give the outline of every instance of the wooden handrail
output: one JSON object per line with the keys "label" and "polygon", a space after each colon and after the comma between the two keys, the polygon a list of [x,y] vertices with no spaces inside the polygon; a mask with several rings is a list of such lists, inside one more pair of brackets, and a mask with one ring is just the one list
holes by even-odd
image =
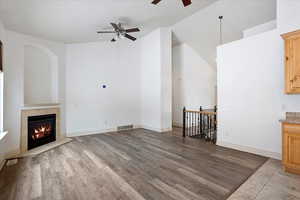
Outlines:
{"label": "wooden handrail", "polygon": [[217,126],[217,107],[214,107],[214,109],[207,109],[203,110],[201,106],[199,110],[187,110],[184,106],[183,111],[183,137],[189,136],[192,137],[196,137],[205,138],[205,140],[210,141],[211,141],[216,144],[217,134],[216,136]]}
{"label": "wooden handrail", "polygon": [[202,111],[195,111],[189,110],[185,110],[185,112],[194,113],[196,113],[208,115],[215,115],[218,113],[216,112]]}

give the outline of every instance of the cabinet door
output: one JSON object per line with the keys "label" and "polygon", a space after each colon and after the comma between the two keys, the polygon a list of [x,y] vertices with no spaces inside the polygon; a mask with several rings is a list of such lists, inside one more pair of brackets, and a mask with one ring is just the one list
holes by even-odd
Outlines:
{"label": "cabinet door", "polygon": [[291,49],[290,54],[288,59],[292,60],[291,61],[290,66],[291,67],[290,72],[290,77],[291,85],[292,89],[300,89],[300,37],[296,37],[290,40]]}
{"label": "cabinet door", "polygon": [[284,140],[284,154],[285,154],[284,158],[285,164],[291,167],[298,168],[300,169],[300,134],[298,133],[285,133]]}

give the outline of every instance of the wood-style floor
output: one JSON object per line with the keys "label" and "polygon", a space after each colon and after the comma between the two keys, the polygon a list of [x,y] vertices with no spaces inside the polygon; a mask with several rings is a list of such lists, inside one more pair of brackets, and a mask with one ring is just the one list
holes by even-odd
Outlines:
{"label": "wood-style floor", "polygon": [[126,132],[102,134],[89,136],[77,137],[72,142],[46,152],[35,157],[22,159],[15,165],[3,169],[0,175],[0,199],[7,200],[15,199],[20,200],[63,200],[89,200],[93,199],[98,200],[141,200],[145,199],[154,200],[214,200],[225,199],[233,192],[267,160],[263,157],[215,146],[197,139],[183,138],[176,136],[176,130],[170,134],[165,134],[140,129]]}

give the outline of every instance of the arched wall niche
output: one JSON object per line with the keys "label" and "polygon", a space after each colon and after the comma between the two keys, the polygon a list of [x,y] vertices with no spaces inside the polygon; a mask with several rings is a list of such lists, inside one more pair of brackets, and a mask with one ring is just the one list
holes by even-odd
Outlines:
{"label": "arched wall niche", "polygon": [[24,105],[35,105],[52,104],[58,102],[58,59],[56,55],[51,51],[47,48],[43,46],[35,44],[25,44],[24,47]]}

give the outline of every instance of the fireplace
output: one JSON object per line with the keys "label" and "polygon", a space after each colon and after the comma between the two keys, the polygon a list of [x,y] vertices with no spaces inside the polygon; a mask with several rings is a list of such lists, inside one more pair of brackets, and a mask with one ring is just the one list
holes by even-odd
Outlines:
{"label": "fireplace", "polygon": [[28,118],[28,150],[32,149],[37,147],[48,143],[53,142],[56,140],[56,114],[48,114],[50,115],[30,116]]}

